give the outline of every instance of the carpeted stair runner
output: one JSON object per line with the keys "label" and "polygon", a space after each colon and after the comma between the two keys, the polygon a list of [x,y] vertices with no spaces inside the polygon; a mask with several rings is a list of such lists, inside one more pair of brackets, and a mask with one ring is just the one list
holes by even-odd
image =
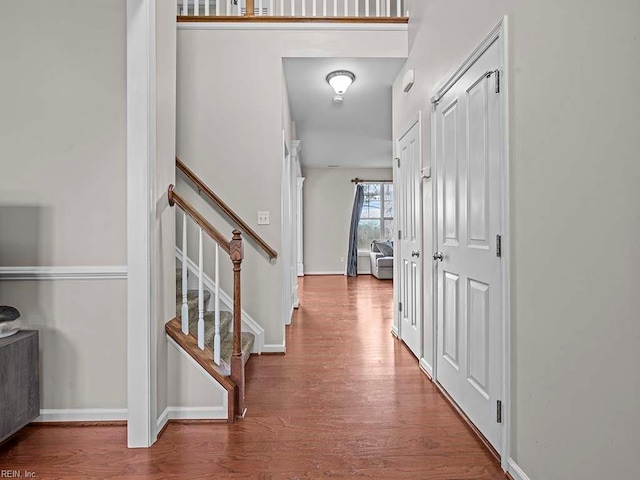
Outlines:
{"label": "carpeted stair runner", "polygon": [[[223,374],[229,375],[233,344],[232,319],[232,313],[228,311],[220,311],[221,358],[221,362],[219,367]],[[212,296],[211,292],[204,290],[205,326],[205,348],[211,350],[213,346],[215,322],[215,312],[207,312],[207,305]],[[198,290],[188,290],[187,302],[189,313],[189,333],[197,339],[198,309]],[[247,332],[242,332],[242,344],[243,362],[246,364],[250,356],[255,339],[254,334]],[[176,317],[181,320],[182,294],[182,271],[177,268],[176,275]]]}

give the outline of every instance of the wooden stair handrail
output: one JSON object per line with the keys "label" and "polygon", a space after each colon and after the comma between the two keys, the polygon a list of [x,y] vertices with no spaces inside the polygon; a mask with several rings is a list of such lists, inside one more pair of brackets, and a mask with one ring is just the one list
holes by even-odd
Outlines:
{"label": "wooden stair handrail", "polygon": [[188,167],[176,156],[176,167],[202,192],[218,207],[219,207],[226,216],[230,218],[243,233],[253,239],[268,255],[270,260],[278,257],[278,253],[272,248],[242,219],[217,195]]}
{"label": "wooden stair handrail", "polygon": [[168,194],[169,205],[172,206],[177,205],[199,225],[208,236],[210,236],[230,257],[231,253],[230,241],[226,239],[222,233],[221,233],[212,225],[187,201],[176,192],[174,185],[169,185]]}

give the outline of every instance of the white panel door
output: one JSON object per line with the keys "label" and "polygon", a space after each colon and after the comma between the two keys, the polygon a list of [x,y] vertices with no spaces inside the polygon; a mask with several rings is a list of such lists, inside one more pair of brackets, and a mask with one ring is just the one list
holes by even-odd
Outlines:
{"label": "white panel door", "polygon": [[396,217],[398,222],[399,237],[396,261],[400,261],[399,270],[399,278],[395,279],[399,284],[398,292],[400,296],[398,305],[400,324],[399,333],[400,337],[413,353],[419,358],[421,357],[422,337],[422,260],[421,256],[422,234],[422,202],[420,169],[421,165],[420,150],[420,122],[416,122],[398,142],[398,149],[399,167],[396,163],[397,173],[397,190],[396,194],[398,210]]}
{"label": "white panel door", "polygon": [[502,386],[502,292],[500,259],[497,254],[497,235],[501,234],[501,143],[499,95],[496,91],[496,71],[499,66],[499,47],[496,41],[442,98],[436,107],[435,136],[437,207],[437,252],[433,255],[437,265],[437,380],[496,449],[500,450],[501,432],[497,417],[497,402],[500,398]]}

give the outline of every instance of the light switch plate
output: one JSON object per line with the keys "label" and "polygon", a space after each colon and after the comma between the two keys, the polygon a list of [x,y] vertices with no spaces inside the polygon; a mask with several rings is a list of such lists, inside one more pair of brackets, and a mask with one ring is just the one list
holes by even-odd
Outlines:
{"label": "light switch plate", "polygon": [[258,225],[269,225],[270,223],[270,212],[268,211],[259,211],[258,214]]}

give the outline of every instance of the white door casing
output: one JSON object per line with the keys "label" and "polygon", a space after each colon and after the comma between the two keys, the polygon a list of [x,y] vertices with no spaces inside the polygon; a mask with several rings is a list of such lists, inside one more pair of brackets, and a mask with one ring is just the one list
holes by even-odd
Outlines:
{"label": "white door casing", "polygon": [[437,266],[436,289],[436,317],[437,324],[436,369],[437,380],[491,444],[500,452],[502,444],[502,429],[497,417],[498,401],[502,401],[504,349],[503,338],[503,300],[502,267],[498,252],[497,236],[503,234],[502,199],[503,174],[502,165],[503,146],[499,81],[501,62],[500,43],[495,41],[476,59],[438,101],[435,111],[434,142],[436,178],[436,256],[441,256]]}
{"label": "white door casing", "polygon": [[405,131],[397,142],[396,179],[395,192],[397,209],[395,215],[397,220],[398,238],[396,248],[396,260],[400,265],[396,271],[398,276],[395,280],[398,284],[398,297],[396,305],[399,321],[399,337],[419,359],[422,355],[422,330],[423,326],[422,309],[422,193],[421,184],[421,123],[419,119]]}

